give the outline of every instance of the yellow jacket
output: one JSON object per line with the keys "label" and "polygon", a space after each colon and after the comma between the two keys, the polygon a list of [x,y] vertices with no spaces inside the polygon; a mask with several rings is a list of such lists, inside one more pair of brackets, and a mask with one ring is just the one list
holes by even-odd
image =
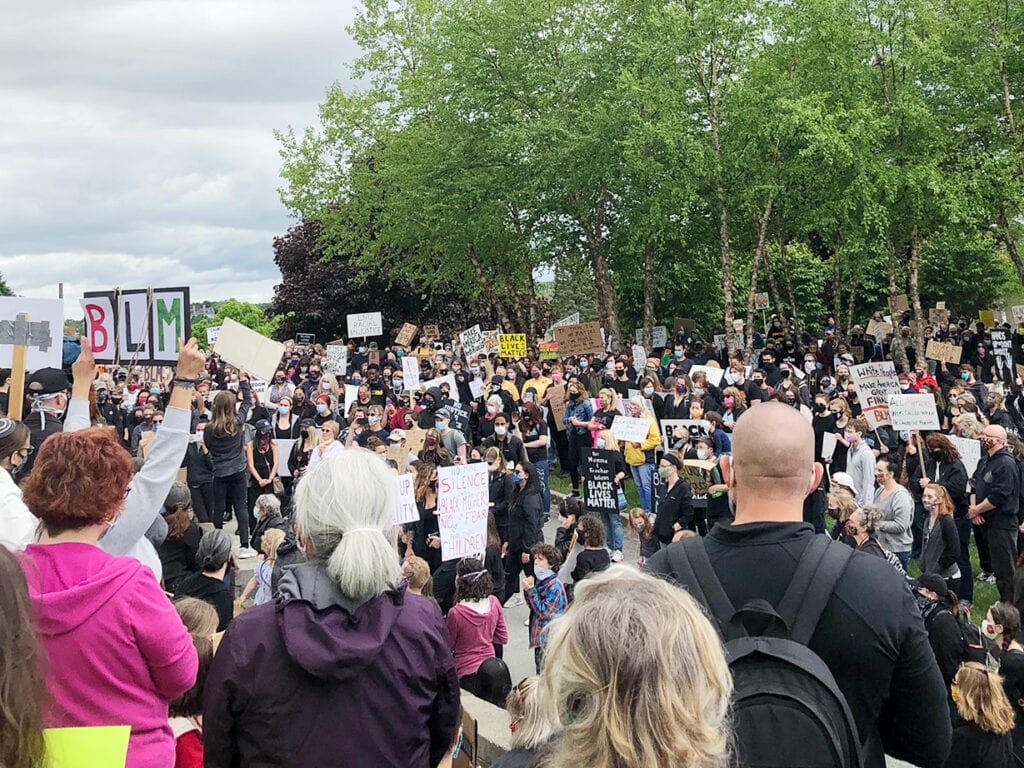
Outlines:
{"label": "yellow jacket", "polygon": [[646,463],[646,457],[645,452],[654,450],[660,444],[661,440],[660,432],[655,418],[648,412],[644,412],[643,417],[648,419],[649,423],[648,437],[641,443],[639,448],[635,447],[633,443],[623,442],[625,459],[626,463],[631,466],[638,466]]}

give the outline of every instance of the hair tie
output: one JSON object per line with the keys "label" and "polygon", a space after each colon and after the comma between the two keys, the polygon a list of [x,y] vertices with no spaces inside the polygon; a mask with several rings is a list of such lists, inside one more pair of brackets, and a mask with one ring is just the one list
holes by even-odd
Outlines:
{"label": "hair tie", "polygon": [[383,532],[380,528],[372,527],[357,527],[344,532],[344,535],[355,532],[368,531],[383,533]]}
{"label": "hair tie", "polygon": [[0,439],[5,438],[12,434],[19,422],[15,420],[7,418],[0,418]]}
{"label": "hair tie", "polygon": [[471,572],[464,574],[459,578],[463,580],[474,581],[480,578],[480,577],[489,572],[486,570],[479,570],[481,571]]}

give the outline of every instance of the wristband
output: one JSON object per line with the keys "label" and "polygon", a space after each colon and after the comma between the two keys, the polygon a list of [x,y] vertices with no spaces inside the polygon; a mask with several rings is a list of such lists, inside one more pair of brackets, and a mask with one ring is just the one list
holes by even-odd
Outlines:
{"label": "wristband", "polygon": [[199,380],[180,377],[176,377],[172,380],[175,386],[179,386],[184,389],[195,389],[195,388]]}

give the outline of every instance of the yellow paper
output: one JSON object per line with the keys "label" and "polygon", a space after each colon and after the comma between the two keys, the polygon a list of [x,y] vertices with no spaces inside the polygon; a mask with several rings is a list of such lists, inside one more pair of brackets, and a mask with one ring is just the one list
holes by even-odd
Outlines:
{"label": "yellow paper", "polygon": [[130,725],[116,726],[60,728],[44,729],[44,738],[47,756],[46,768],[124,768],[130,734]]}

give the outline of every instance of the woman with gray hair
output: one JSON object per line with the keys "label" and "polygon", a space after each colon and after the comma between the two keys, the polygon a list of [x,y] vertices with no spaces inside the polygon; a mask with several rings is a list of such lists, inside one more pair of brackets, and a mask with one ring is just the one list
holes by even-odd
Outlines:
{"label": "woman with gray hair", "polygon": [[215,607],[218,615],[218,632],[224,631],[232,619],[234,602],[230,586],[224,581],[232,561],[230,536],[220,528],[206,531],[201,540],[196,553],[196,559],[200,572],[191,574],[180,583],[175,593],[177,597],[186,596],[200,599]]}
{"label": "woman with gray hair", "polygon": [[882,511],[874,505],[859,507],[851,513],[846,523],[846,534],[856,542],[855,547],[858,551],[862,551],[884,559],[896,568],[902,575],[907,576],[906,572],[897,556],[882,546],[876,535],[877,528],[884,518]]}
{"label": "woman with gray hair", "polygon": [[296,530],[309,561],[289,568],[281,579],[279,599],[241,613],[226,633],[209,673],[204,704],[204,757],[207,768],[240,765],[271,765],[287,768],[338,764],[434,768],[451,745],[460,717],[458,681],[445,623],[431,600],[408,592],[403,585],[392,532],[395,497],[395,476],[375,454],[355,447],[329,457],[308,472],[296,489]]}

